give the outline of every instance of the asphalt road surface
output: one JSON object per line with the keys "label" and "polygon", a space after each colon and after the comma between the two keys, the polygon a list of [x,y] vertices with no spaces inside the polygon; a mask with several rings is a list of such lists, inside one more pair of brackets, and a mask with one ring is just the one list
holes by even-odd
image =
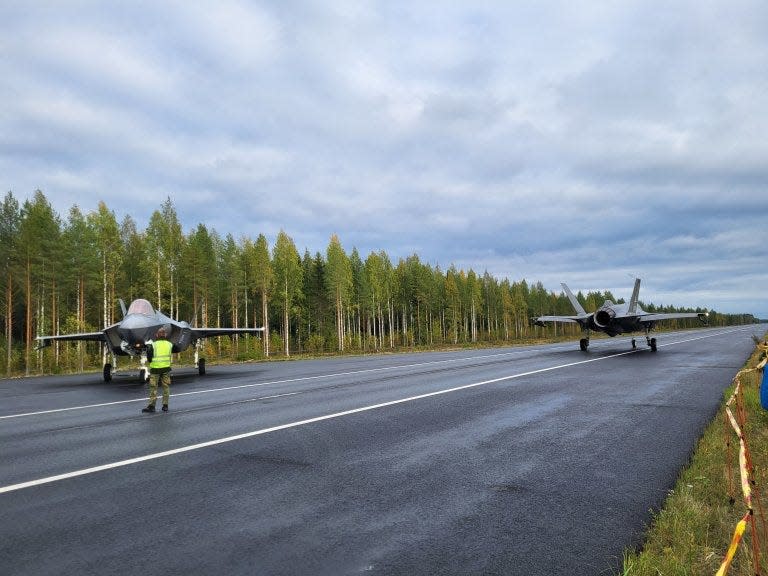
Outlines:
{"label": "asphalt road surface", "polygon": [[427,574],[582,575],[613,574],[620,570],[623,549],[640,543],[652,509],[658,509],[723,398],[723,392],[755,346],[751,336],[764,334],[760,326],[660,334],[656,354],[643,345],[631,352],[628,338],[593,339],[589,353],[578,351],[578,342],[544,346],[211,366],[203,377],[187,366],[174,369],[170,413],[142,414],[146,389],[127,373],[106,384],[96,375],[0,380],[0,575],[91,574],[249,574],[282,575]]}

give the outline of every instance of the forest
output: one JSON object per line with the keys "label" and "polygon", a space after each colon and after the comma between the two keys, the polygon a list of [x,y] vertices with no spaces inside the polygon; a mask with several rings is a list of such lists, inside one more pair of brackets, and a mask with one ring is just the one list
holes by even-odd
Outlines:
{"label": "forest", "polygon": [[[239,361],[312,354],[355,353],[448,347],[509,344],[578,334],[578,326],[534,327],[530,316],[574,313],[566,295],[547,291],[541,284],[495,278],[487,273],[428,265],[415,254],[393,261],[384,250],[363,256],[354,248],[348,253],[334,234],[323,251],[300,253],[291,237],[282,229],[271,246],[264,234],[223,237],[201,222],[185,233],[170,197],[152,213],[145,230],[140,230],[129,214],[119,221],[103,201],[94,212],[83,213],[78,206],[71,207],[65,219],[56,213],[43,192],[38,190],[22,204],[8,191],[0,208],[0,295],[4,330],[0,340],[0,369],[8,376],[68,372],[101,367],[105,354],[98,343],[62,342],[38,351],[36,336],[99,330],[121,320],[119,299],[147,298],[158,310],[198,326],[231,327],[265,327],[264,337],[213,338],[205,342],[207,357]],[[595,310],[606,299],[620,302],[609,292],[577,293],[586,310]],[[710,325],[753,323],[751,315],[728,315],[710,311]],[[648,311],[669,312],[705,310],[642,305]],[[672,328],[698,325],[697,320],[669,322]]]}

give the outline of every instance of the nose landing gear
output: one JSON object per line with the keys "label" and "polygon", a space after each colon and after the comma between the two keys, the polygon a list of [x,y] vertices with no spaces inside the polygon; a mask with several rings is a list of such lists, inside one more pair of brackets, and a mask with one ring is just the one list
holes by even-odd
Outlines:
{"label": "nose landing gear", "polygon": [[[657,350],[657,342],[656,338],[651,338],[649,334],[651,327],[646,325],[645,329],[646,341],[652,352],[656,352]],[[634,344],[634,339],[633,342]]]}

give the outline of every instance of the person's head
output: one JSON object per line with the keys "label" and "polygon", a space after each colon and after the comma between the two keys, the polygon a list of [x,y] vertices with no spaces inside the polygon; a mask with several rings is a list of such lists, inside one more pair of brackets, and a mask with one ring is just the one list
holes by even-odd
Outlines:
{"label": "person's head", "polygon": [[166,337],[166,333],[165,329],[161,327],[157,332],[156,334],[156,338],[160,339],[164,339]]}

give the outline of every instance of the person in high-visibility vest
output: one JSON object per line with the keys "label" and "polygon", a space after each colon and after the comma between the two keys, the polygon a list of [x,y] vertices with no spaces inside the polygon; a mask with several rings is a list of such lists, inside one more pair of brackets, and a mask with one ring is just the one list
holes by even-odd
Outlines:
{"label": "person in high-visibility vest", "polygon": [[163,386],[163,401],[162,408],[163,412],[167,412],[169,400],[171,379],[170,375],[171,369],[171,354],[176,351],[172,343],[166,339],[166,333],[165,329],[161,327],[157,332],[155,341],[148,345],[147,350],[147,357],[150,362],[149,403],[147,407],[142,409],[142,412],[148,413],[152,413],[156,411],[155,407],[157,396],[158,382]]}

